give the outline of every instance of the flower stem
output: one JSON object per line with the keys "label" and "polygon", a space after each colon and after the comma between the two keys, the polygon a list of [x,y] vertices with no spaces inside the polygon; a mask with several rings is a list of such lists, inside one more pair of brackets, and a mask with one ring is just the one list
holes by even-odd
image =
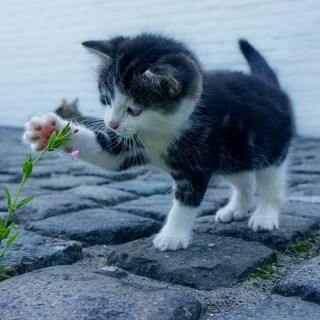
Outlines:
{"label": "flower stem", "polygon": [[[27,179],[28,178],[24,175],[21,180],[20,184],[14,198],[12,203],[11,206],[8,207],[8,213],[3,226],[5,228],[8,226],[9,220],[12,214],[15,210],[15,206],[17,201],[19,197],[23,186]],[[41,159],[48,150],[48,145],[41,153],[32,163],[33,166]]]}

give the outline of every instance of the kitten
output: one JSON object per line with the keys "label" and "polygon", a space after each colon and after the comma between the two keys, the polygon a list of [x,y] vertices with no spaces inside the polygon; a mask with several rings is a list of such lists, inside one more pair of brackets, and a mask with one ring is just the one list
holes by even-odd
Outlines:
{"label": "kitten", "polygon": [[[239,40],[240,48],[251,68],[251,75],[235,72],[223,72],[203,71],[195,55],[182,43],[162,35],[142,34],[135,37],[116,37],[106,41],[87,41],[82,44],[101,58],[98,81],[101,103],[105,106],[104,117],[105,126],[94,129],[79,125],[80,130],[65,149],[69,151],[78,149],[83,160],[109,170],[123,170],[135,165],[152,164],[168,172],[175,181],[173,206],[162,229],[154,240],[155,247],[163,251],[187,248],[191,238],[192,225],[212,175],[222,175],[232,184],[234,191],[229,203],[216,213],[216,221],[225,223],[243,218],[247,215],[257,185],[260,196],[258,206],[249,220],[249,226],[255,231],[278,229],[278,213],[283,196],[287,153],[294,130],[292,111],[288,97],[281,89],[276,76],[263,57],[245,40]],[[26,126],[24,139],[37,152],[45,147],[47,140],[41,133],[47,129],[60,130],[67,122],[53,113],[45,116],[33,118]]]}

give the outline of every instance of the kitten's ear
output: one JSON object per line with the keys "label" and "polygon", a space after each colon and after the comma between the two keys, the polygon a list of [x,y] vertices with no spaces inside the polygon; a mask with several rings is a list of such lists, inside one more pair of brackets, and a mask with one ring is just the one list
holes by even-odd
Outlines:
{"label": "kitten's ear", "polygon": [[93,41],[89,40],[91,41],[86,41],[81,44],[88,49],[91,52],[103,58],[103,59],[107,59],[109,60],[113,58],[112,54],[114,49],[112,44],[108,41]]}
{"label": "kitten's ear", "polygon": [[178,80],[173,77],[169,75],[162,75],[154,73],[148,69],[149,70],[145,71],[143,75],[149,79],[153,81],[151,82],[156,85],[162,90],[166,90],[170,97],[173,98],[177,96],[181,93],[182,87]]}
{"label": "kitten's ear", "polygon": [[71,106],[75,108],[76,110],[78,107],[79,98],[76,98],[71,104]]}

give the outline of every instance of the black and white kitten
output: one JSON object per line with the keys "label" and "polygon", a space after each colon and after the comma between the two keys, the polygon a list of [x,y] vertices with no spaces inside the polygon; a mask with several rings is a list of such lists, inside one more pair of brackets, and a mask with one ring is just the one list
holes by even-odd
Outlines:
{"label": "black and white kitten", "polygon": [[[222,175],[231,183],[234,189],[230,202],[216,213],[216,221],[224,223],[245,218],[247,214],[257,186],[260,196],[259,202],[249,221],[249,225],[254,231],[278,229],[278,214],[283,196],[287,154],[294,129],[292,112],[288,97],[280,88],[276,75],[261,55],[246,40],[240,40],[240,48],[250,66],[252,74],[248,75],[238,72],[206,72],[202,70],[196,57],[184,44],[162,35],[144,34],[134,37],[116,37],[107,41],[87,41],[82,44],[101,58],[98,83],[101,103],[105,106],[104,118],[105,128],[97,125],[96,129],[78,125],[79,130],[64,151],[80,150],[80,159],[109,170],[123,170],[135,165],[152,164],[168,172],[175,181],[173,206],[161,231],[154,240],[155,247],[163,251],[187,248],[191,237],[192,225],[212,175]],[[48,130],[60,130],[67,122],[53,113],[44,116],[32,118],[27,124],[24,139],[36,152],[46,147]]]}

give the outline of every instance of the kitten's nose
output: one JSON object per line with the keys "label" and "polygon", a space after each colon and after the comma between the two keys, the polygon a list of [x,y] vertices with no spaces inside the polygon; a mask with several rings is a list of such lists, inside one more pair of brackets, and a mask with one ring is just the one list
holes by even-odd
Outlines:
{"label": "kitten's nose", "polygon": [[119,126],[119,124],[115,122],[111,121],[109,123],[109,127],[114,130],[116,130]]}

